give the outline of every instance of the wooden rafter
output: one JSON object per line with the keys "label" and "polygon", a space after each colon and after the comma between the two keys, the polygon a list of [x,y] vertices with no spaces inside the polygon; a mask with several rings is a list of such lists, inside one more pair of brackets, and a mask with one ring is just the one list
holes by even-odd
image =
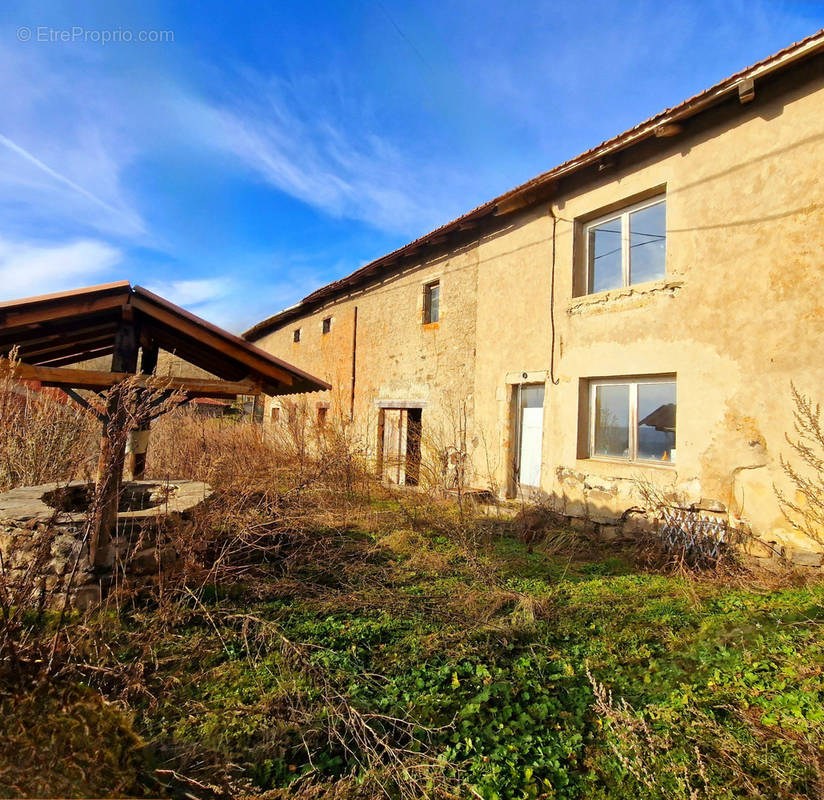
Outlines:
{"label": "wooden rafter", "polygon": [[38,381],[44,386],[62,388],[87,389],[97,391],[106,390],[125,380],[130,379],[140,386],[173,391],[181,391],[193,398],[199,397],[234,398],[239,395],[256,395],[261,393],[260,385],[252,381],[228,381],[183,377],[153,377],[126,373],[47,367],[18,363],[12,368],[10,364],[4,362],[0,367],[0,375],[11,375],[14,379]]}

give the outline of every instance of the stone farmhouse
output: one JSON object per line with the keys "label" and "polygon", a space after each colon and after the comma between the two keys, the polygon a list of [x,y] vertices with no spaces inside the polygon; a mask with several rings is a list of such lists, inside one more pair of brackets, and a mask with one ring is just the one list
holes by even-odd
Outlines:
{"label": "stone farmhouse", "polygon": [[[805,549],[780,510],[774,486],[787,486],[779,459],[789,451],[786,435],[793,432],[792,384],[816,401],[824,398],[824,31],[820,31],[309,295],[298,304],[254,325],[244,336],[262,348],[330,382],[333,390],[304,397],[318,425],[337,417],[360,427],[384,479],[403,485],[423,482],[422,447],[438,454],[444,476],[464,470],[466,484],[511,497],[539,491],[565,513],[607,523],[639,503],[639,482],[750,529],[766,540]],[[268,424],[283,424],[288,407],[275,397],[263,411]]]}

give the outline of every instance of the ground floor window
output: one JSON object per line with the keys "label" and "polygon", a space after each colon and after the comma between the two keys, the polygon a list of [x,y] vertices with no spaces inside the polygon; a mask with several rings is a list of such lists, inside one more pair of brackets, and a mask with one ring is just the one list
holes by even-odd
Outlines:
{"label": "ground floor window", "polygon": [[676,462],[676,382],[674,377],[656,378],[639,378],[624,379],[594,380],[590,382],[589,457],[648,462]]}

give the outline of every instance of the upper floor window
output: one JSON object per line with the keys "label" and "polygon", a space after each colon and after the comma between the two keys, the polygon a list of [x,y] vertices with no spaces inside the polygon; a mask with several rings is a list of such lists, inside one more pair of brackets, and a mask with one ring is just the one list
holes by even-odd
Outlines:
{"label": "upper floor window", "polygon": [[589,402],[590,418],[589,457],[672,463],[676,460],[676,418],[677,404],[675,378],[639,378],[628,379],[591,380]]}
{"label": "upper floor window", "polygon": [[653,199],[636,204],[587,223],[585,229],[587,276],[587,293],[596,293],[663,278],[665,274],[666,234],[666,199],[660,196]]}
{"label": "upper floor window", "polygon": [[301,341],[301,328],[298,328],[293,330],[293,342],[297,343]]}
{"label": "upper floor window", "polygon": [[424,302],[423,323],[428,324],[438,322],[439,318],[439,298],[440,288],[439,281],[434,281],[424,286]]}
{"label": "upper floor window", "polygon": [[325,335],[331,332],[332,317],[327,317],[322,320],[322,334]]}

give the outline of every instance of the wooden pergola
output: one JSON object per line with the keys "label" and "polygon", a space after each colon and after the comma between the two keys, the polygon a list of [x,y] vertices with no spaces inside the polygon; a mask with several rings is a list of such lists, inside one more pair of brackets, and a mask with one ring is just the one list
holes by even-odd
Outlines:
{"label": "wooden pergola", "polygon": [[[113,440],[111,423],[122,413],[119,391],[111,391],[128,379],[133,385],[157,388],[158,378],[154,378],[160,349],[171,353],[214,376],[209,378],[163,377],[160,384],[166,393],[179,392],[189,398],[234,398],[240,395],[281,395],[330,389],[330,385],[276,358],[243,339],[208,322],[141,287],[125,281],[0,303],[0,358],[16,350],[19,361],[14,370],[14,379],[38,381],[42,386],[59,388],[103,421],[100,462],[111,474],[98,474],[98,483],[106,482],[103,510],[93,541],[93,552],[113,530],[125,458],[125,441]],[[144,424],[129,455],[128,473],[133,480],[143,476],[149,424]],[[68,367],[111,355],[110,371]],[[107,391],[105,409],[79,394],[77,390]]]}

